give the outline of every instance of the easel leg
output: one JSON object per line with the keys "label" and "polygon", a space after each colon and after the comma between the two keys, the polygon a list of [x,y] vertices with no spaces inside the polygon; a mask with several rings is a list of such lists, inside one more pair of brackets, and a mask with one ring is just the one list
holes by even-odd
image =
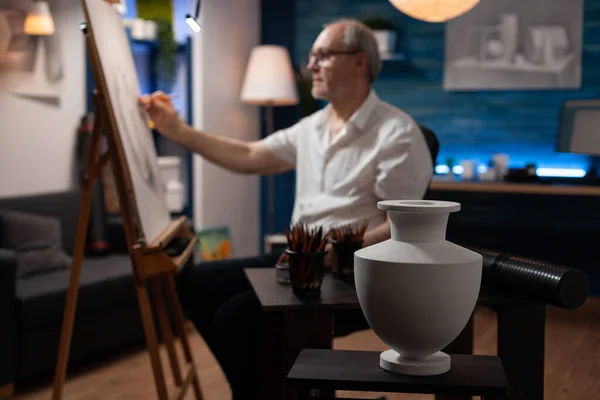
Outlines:
{"label": "easel leg", "polygon": [[57,400],[61,398],[65,380],[70,349],[77,302],[81,271],[81,265],[83,260],[86,244],[87,232],[93,194],[94,185],[98,169],[95,166],[98,156],[101,134],[103,127],[102,123],[104,115],[99,114],[93,129],[89,157],[86,169],[86,174],[82,190],[82,198],[78,218],[78,223],[71,268],[71,272],[69,286],[66,299],[58,356],[54,379],[54,383],[52,399]]}
{"label": "easel leg", "polygon": [[177,386],[181,386],[183,382],[175,348],[170,323],[164,302],[163,288],[159,277],[151,279],[151,286],[152,294],[155,300],[155,304],[158,316],[161,331],[163,335],[163,340],[165,344],[168,354],[172,370],[175,383]]}
{"label": "easel leg", "polygon": [[[185,322],[183,314],[176,292],[176,288],[173,274],[168,274],[165,279],[167,296],[171,310],[172,310],[175,322],[175,327],[178,335],[181,341],[186,361],[194,367],[194,360],[185,330]],[[199,382],[198,375],[194,373],[193,382],[193,386],[196,399],[202,400],[203,398]]]}
{"label": "easel leg", "polygon": [[151,307],[149,298],[144,281],[137,280],[136,283],[136,288],[144,329],[147,345],[149,351],[157,393],[160,400],[168,400],[168,395],[165,380],[160,358],[159,349],[153,318],[151,312]]}

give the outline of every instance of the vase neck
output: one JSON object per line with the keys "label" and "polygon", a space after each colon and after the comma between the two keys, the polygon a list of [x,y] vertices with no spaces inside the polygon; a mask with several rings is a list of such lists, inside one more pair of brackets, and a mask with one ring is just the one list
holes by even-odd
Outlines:
{"label": "vase neck", "polygon": [[446,240],[446,230],[449,213],[441,213],[431,214],[396,212],[390,211],[389,214],[391,222],[391,239],[397,241],[419,243],[438,242]]}

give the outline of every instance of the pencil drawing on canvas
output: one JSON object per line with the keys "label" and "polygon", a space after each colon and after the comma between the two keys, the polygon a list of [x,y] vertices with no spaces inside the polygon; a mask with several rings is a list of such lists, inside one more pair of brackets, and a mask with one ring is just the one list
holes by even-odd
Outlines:
{"label": "pencil drawing on canvas", "polygon": [[[29,35],[24,32],[24,23],[28,12],[33,4],[33,0],[0,0],[0,92],[4,92],[38,98],[59,100],[62,90],[62,85],[64,74],[60,32],[45,36],[37,36]],[[55,2],[50,2],[51,13]]]}
{"label": "pencil drawing on canvas", "polygon": [[87,11],[88,27],[91,32],[106,86],[109,104],[116,121],[117,132],[122,144],[133,187],[137,209],[146,240],[151,241],[160,235],[170,222],[170,214],[166,203],[165,192],[159,173],[156,150],[152,135],[137,99],[140,94],[139,82],[128,38],[120,16],[116,10],[102,0],[84,0]]}
{"label": "pencil drawing on canvas", "polygon": [[447,23],[446,30],[444,88],[448,90],[509,89],[575,89],[581,86],[581,56],[582,44],[583,0],[483,0],[473,10]]}
{"label": "pencil drawing on canvas", "polygon": [[[158,171],[154,166],[153,160],[156,156],[151,134],[140,135],[135,133],[144,132],[148,130],[144,124],[145,118],[142,110],[137,104],[133,104],[129,101],[122,101],[122,99],[126,99],[131,93],[135,93],[137,86],[127,81],[123,72],[118,67],[109,73],[112,75],[110,81],[114,88],[115,97],[116,101],[115,108],[119,120],[123,121],[124,129],[121,133],[122,140],[127,142],[125,147],[131,150],[132,159],[128,160],[130,164],[133,163],[139,174],[150,185],[161,184],[159,180]],[[134,116],[138,113],[138,117]]]}

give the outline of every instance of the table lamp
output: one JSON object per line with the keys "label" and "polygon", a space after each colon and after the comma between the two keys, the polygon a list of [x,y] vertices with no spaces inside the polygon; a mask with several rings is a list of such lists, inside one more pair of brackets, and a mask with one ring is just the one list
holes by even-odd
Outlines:
{"label": "table lamp", "polygon": [[51,14],[49,5],[47,1],[38,1],[33,3],[30,12],[27,14],[24,25],[24,32],[29,35],[40,35],[38,36],[53,35],[55,32],[55,25]]}
{"label": "table lamp", "polygon": [[[249,60],[241,93],[241,99],[244,103],[265,107],[265,120],[268,136],[274,131],[273,119],[273,106],[289,106],[299,104],[295,76],[287,48],[276,45],[260,45],[253,48]],[[268,178],[268,233],[274,233],[274,178],[271,174]]]}

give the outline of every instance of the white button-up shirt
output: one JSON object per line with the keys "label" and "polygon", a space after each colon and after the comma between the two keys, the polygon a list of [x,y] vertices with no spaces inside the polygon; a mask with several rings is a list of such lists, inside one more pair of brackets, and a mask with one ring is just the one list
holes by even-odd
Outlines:
{"label": "white button-up shirt", "polygon": [[296,166],[296,196],[291,223],[303,222],[310,226],[323,226],[325,230],[337,225],[356,224],[369,220],[369,230],[386,221],[386,214],[377,208],[377,200],[418,199],[423,198],[433,173],[432,159],[425,139],[419,127],[409,115],[397,108],[379,99],[373,90],[342,128],[333,141],[330,140],[329,117],[329,105],[286,129],[280,130],[262,140],[277,157]]}

